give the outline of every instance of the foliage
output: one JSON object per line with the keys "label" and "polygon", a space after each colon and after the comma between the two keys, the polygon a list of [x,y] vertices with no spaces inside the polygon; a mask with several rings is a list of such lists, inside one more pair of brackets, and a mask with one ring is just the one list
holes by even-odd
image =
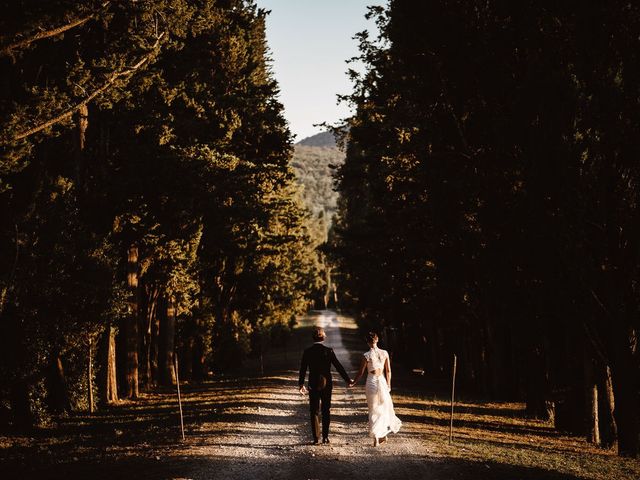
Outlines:
{"label": "foliage", "polygon": [[382,329],[398,328],[404,341],[398,352],[410,363],[442,375],[449,371],[452,352],[459,356],[463,383],[494,396],[525,397],[531,414],[543,416],[550,401],[558,405],[557,420],[559,424],[562,404],[579,413],[571,428],[583,432],[587,407],[583,392],[596,382],[606,399],[605,371],[612,370],[620,453],[637,454],[639,443],[638,401],[640,360],[636,347],[640,301],[637,286],[639,259],[637,140],[640,126],[633,112],[638,106],[638,37],[640,10],[623,1],[604,5],[442,1],[421,3],[395,0],[386,8],[370,9],[382,31],[378,40],[371,40],[366,32],[360,35],[362,59],[368,67],[349,98],[357,112],[349,121],[347,158],[337,177],[341,198],[333,243],[345,286],[359,314]]}
{"label": "foliage", "polygon": [[[13,422],[33,423],[34,402],[46,395],[52,398],[50,412],[84,407],[88,343],[108,336],[111,325],[139,325],[138,329],[119,328],[119,368],[141,369],[141,381],[147,388],[162,378],[163,361],[174,342],[169,310],[177,315],[180,356],[201,376],[210,369],[219,369],[224,352],[237,352],[226,360],[231,366],[243,356],[252,330],[287,323],[307,306],[306,296],[316,281],[315,260],[306,214],[298,199],[289,164],[292,154],[291,137],[276,99],[277,85],[269,72],[264,33],[264,12],[249,1],[229,0],[111,2],[57,2],[24,1],[16,15],[3,16],[0,55],[4,87],[0,99],[0,206],[4,221],[0,229],[0,323],[2,330],[1,397],[10,399]],[[128,265],[127,252],[135,246],[138,258]],[[44,392],[33,393],[45,378],[48,382]],[[140,335],[134,342],[125,342],[127,335]],[[16,10],[6,2],[2,11]],[[93,358],[105,370],[102,357]]]}

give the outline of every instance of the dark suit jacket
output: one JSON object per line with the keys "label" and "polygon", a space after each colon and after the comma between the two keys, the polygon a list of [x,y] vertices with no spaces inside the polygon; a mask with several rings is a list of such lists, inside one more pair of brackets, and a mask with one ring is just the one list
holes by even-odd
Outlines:
{"label": "dark suit jacket", "polygon": [[[319,343],[316,343],[304,351],[302,358],[299,377],[299,386],[304,385],[307,368],[309,369],[309,388],[312,390],[320,390],[324,388],[332,386],[331,364],[333,365],[347,383],[350,383],[350,378],[336,357],[334,350]],[[326,381],[326,387],[322,386]]]}

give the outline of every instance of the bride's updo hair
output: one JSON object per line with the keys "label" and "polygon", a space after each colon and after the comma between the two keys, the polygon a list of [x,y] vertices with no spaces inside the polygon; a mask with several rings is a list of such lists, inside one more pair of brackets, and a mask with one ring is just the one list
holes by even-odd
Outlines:
{"label": "bride's updo hair", "polygon": [[378,341],[378,336],[375,332],[371,331],[366,334],[365,339],[367,343],[377,343]]}

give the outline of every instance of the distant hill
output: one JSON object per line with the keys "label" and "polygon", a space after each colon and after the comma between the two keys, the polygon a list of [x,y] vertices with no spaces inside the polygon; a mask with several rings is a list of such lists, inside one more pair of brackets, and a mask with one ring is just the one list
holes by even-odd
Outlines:
{"label": "distant hill", "polygon": [[332,133],[328,132],[322,132],[315,135],[306,138],[296,143],[296,145],[315,147],[336,147],[335,139]]}
{"label": "distant hill", "polygon": [[338,194],[333,190],[333,171],[332,166],[340,166],[344,161],[344,153],[337,148],[332,134],[328,132],[323,132],[311,137],[306,138],[295,144],[295,148],[292,165],[298,182],[303,185],[303,199],[307,207],[318,221],[320,228],[326,232],[330,226],[332,217],[336,210]]}

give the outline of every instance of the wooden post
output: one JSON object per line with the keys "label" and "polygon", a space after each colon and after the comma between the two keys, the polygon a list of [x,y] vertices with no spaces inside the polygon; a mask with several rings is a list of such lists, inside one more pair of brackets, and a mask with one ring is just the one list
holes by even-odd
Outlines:
{"label": "wooden post", "polygon": [[453,443],[452,442],[453,432],[453,424],[454,408],[455,388],[455,384],[457,364],[457,358],[454,353],[453,360],[452,385],[451,404],[450,422],[449,437],[449,444]]}
{"label": "wooden post", "polygon": [[93,415],[94,409],[93,384],[93,378],[92,355],[93,355],[92,348],[92,340],[89,335],[88,342],[88,374],[87,378],[88,384],[88,399],[89,413]]}
{"label": "wooden post", "polygon": [[177,354],[174,354],[174,372],[176,380],[177,389],[178,403],[179,403],[180,421],[182,438],[183,442],[185,440],[184,427],[183,414],[181,402],[180,387],[178,372],[178,358]]}

